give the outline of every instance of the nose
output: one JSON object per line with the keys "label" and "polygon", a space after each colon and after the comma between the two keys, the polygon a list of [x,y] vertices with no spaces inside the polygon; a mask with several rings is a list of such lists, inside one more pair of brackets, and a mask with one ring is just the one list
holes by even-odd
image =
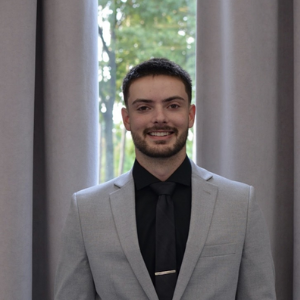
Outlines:
{"label": "nose", "polygon": [[159,106],[160,107],[156,107],[154,111],[153,122],[157,124],[162,123],[166,123],[168,122],[166,112],[163,107]]}

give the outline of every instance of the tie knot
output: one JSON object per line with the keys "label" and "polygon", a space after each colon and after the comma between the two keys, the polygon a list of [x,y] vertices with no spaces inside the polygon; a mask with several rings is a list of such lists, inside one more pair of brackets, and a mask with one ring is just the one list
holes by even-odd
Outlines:
{"label": "tie knot", "polygon": [[176,185],[174,182],[158,182],[150,185],[150,186],[155,193],[159,195],[169,195],[171,196],[173,192]]}

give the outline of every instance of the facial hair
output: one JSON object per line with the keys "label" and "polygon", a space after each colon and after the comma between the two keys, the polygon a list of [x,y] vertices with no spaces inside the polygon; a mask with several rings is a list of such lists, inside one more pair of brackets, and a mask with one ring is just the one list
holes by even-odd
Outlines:
{"label": "facial hair", "polygon": [[161,147],[158,145],[162,145],[167,142],[162,140],[160,141],[156,141],[157,148],[156,146],[150,146],[146,143],[145,139],[143,139],[135,133],[131,131],[132,138],[135,146],[139,151],[149,157],[156,158],[169,158],[175,155],[183,149],[186,144],[186,142],[188,135],[188,127],[182,134],[178,135],[178,129],[167,126],[169,127],[156,127],[145,129],[143,134],[145,138],[149,131],[162,130],[171,130],[177,138],[175,144],[168,147]]}

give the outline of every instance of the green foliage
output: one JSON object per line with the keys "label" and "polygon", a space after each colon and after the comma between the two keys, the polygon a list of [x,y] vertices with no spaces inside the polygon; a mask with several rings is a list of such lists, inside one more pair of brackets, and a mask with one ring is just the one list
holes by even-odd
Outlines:
{"label": "green foliage", "polygon": [[[100,78],[99,86],[100,104],[100,112],[102,109],[102,115],[112,108],[114,103],[122,101],[121,87],[123,78],[132,66],[153,57],[165,57],[176,62],[189,72],[194,80],[195,76],[195,20],[196,0],[154,0],[148,1],[144,0],[120,0],[110,1],[98,0],[99,8],[99,37],[102,31],[102,54],[99,62]],[[126,138],[126,154],[124,164],[124,171],[131,168],[134,157],[134,148],[130,138]],[[120,147],[116,145],[120,138],[120,129],[119,124],[115,124],[114,148],[115,176],[119,159]],[[192,149],[192,142],[188,141],[188,149],[190,156]],[[105,118],[100,117],[100,122],[105,122]],[[110,30],[110,35],[105,34]]]}

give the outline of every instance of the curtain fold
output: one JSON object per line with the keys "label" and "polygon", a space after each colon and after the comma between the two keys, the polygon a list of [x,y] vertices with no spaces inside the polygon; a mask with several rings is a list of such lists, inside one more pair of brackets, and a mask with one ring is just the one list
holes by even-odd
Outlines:
{"label": "curtain fold", "polygon": [[34,96],[35,35],[36,1],[24,0],[26,1],[5,1],[1,4],[0,15],[0,37],[1,41],[0,62],[0,99],[1,103],[0,116],[0,139],[1,143],[0,160],[0,245],[0,274],[1,294],[8,299],[31,299],[32,274],[31,270],[32,262],[32,204],[33,134]]}
{"label": "curtain fold", "polygon": [[0,287],[2,299],[52,299],[55,272],[60,246],[60,235],[70,203],[72,193],[82,188],[96,184],[98,180],[98,134],[97,23],[97,2],[90,0],[61,1],[5,0],[0,5],[0,37],[1,41],[0,62],[0,145],[0,205]]}
{"label": "curtain fold", "polygon": [[294,129],[295,134],[294,145],[295,160],[294,179],[294,183],[295,191],[294,196],[295,200],[294,205],[294,276],[293,280],[294,292],[294,300],[300,300],[300,39],[299,35],[300,29],[300,0],[295,0],[294,3],[294,59],[295,63],[294,74],[295,78],[294,93],[295,93],[294,100],[295,98],[294,107],[294,120],[295,124]]}
{"label": "curtain fold", "polygon": [[[297,89],[294,97],[294,83],[297,88],[297,77],[294,78],[294,39],[298,39],[294,25],[294,14],[297,6],[291,0],[263,1],[232,0],[228,1],[210,1],[198,0],[197,31],[197,161],[199,165],[221,175],[253,185],[256,190],[256,195],[263,211],[269,228],[276,271],[276,281],[277,295],[279,300],[300,299],[298,267],[300,259],[299,246],[299,220],[300,216],[299,205],[299,100]],[[295,52],[295,62],[300,53]],[[299,22],[295,16],[295,23]]]}

